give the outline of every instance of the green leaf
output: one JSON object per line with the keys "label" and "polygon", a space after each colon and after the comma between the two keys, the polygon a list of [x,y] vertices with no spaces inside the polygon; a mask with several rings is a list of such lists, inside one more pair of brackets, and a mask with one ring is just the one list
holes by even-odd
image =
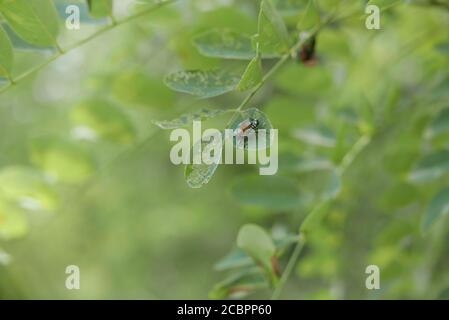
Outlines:
{"label": "green leaf", "polygon": [[15,203],[19,206],[25,209],[36,210],[54,211],[58,205],[58,196],[50,184],[48,183],[40,172],[31,168],[14,166],[5,168],[0,171],[0,194],[4,199]]}
{"label": "green leaf", "polygon": [[427,232],[432,225],[440,218],[448,214],[449,212],[449,187],[446,187],[438,192],[433,198],[430,203],[425,213],[422,218],[421,223],[421,229],[423,233]]}
{"label": "green leaf", "polygon": [[439,112],[434,118],[429,125],[429,126],[426,131],[426,136],[429,137],[433,137],[442,133],[448,132],[449,130],[449,108],[445,108]]}
{"label": "green leaf", "polygon": [[227,110],[219,110],[201,109],[199,111],[182,115],[175,119],[171,120],[167,120],[153,121],[154,124],[163,129],[174,129],[184,127],[188,125],[194,121],[194,120],[198,120],[203,121],[209,119],[227,112]]}
{"label": "green leaf", "polygon": [[0,76],[5,76],[9,78],[12,70],[13,60],[13,51],[12,46],[10,40],[2,26],[0,24]]}
{"label": "green leaf", "polygon": [[[220,137],[211,137],[211,141],[198,141],[195,145],[201,144],[201,153],[193,154],[193,159],[196,157],[200,157],[201,163],[195,164],[193,160],[191,163],[186,165],[184,174],[187,184],[192,188],[201,188],[205,184],[209,182],[218,166],[221,160],[222,149],[222,145],[223,141]],[[209,164],[204,162],[204,157],[209,156],[211,155],[210,160],[213,161]],[[212,152],[217,148],[218,153]],[[191,149],[195,150],[195,146]]]}
{"label": "green leaf", "polygon": [[0,248],[0,265],[6,266],[7,265],[11,262],[11,257],[7,252]]}
{"label": "green leaf", "polygon": [[79,145],[65,139],[49,137],[43,137],[33,140],[31,146],[31,159],[33,163],[41,168],[54,179],[69,183],[78,183],[83,181],[89,177],[94,171],[94,162],[89,153]]}
{"label": "green leaf", "polygon": [[25,216],[23,211],[16,207],[11,205],[7,202],[0,199],[0,239],[6,240],[10,240],[22,237],[28,232],[28,223]]}
{"label": "green leaf", "polygon": [[303,128],[294,130],[293,135],[297,138],[308,144],[318,146],[327,147],[331,148],[335,146],[336,140],[335,134],[331,130],[326,127],[320,127],[316,128]]}
{"label": "green leaf", "polygon": [[203,98],[208,98],[217,96],[234,90],[239,82],[239,77],[231,73],[220,70],[212,70],[206,71],[195,70],[191,71],[181,71],[168,75],[165,79],[165,84],[170,88],[175,91],[191,94]]}
{"label": "green leaf", "polygon": [[272,264],[272,260],[275,255],[276,248],[270,236],[260,227],[256,225],[252,224],[246,224],[240,228],[237,238],[237,246],[244,251],[255,260],[255,262],[263,267],[267,271],[271,274],[274,272]]}
{"label": "green leaf", "polygon": [[254,264],[254,262],[251,257],[248,256],[243,250],[239,249],[234,249],[228,254],[223,258],[215,264],[214,268],[219,271],[236,268],[248,267]]}
{"label": "green leaf", "polygon": [[13,30],[22,38],[28,42],[35,45],[42,46],[56,45],[56,39],[59,33],[59,22],[57,12],[52,1],[46,0],[0,0],[0,12]]}
{"label": "green leaf", "polygon": [[298,184],[294,179],[280,176],[270,176],[246,175],[237,178],[231,186],[231,195],[240,203],[246,205],[250,205],[277,210],[287,210],[295,208],[299,206],[303,203]]}
{"label": "green leaf", "polygon": [[259,53],[249,63],[237,87],[237,91],[244,91],[250,89],[254,87],[262,81],[263,75],[261,60]]}
{"label": "green leaf", "polygon": [[228,59],[250,60],[254,57],[256,52],[252,46],[251,37],[228,29],[214,29],[198,35],[193,38],[193,43],[200,53],[205,56],[210,57]]}
{"label": "green leaf", "polygon": [[[253,119],[258,121],[258,125],[256,130],[248,133],[248,138],[251,138],[253,134],[256,134],[258,130],[264,129],[266,135],[265,139],[265,143],[261,142],[259,144],[258,135],[255,136],[255,145],[249,145],[247,139],[242,139],[234,135],[234,146],[239,149],[252,150],[257,149],[261,150],[267,148],[271,143],[271,131],[273,128],[271,123],[265,113],[256,108],[250,108],[243,111],[238,112],[234,115],[229,124],[228,128],[233,130],[235,132],[240,126],[244,122],[248,121],[249,119]],[[266,143],[269,142],[269,145]]]}
{"label": "green leaf", "polygon": [[108,16],[112,14],[113,6],[113,1],[111,0],[87,0],[89,9],[90,15],[95,18]]}
{"label": "green leaf", "polygon": [[237,297],[241,297],[253,291],[268,288],[269,286],[263,274],[259,270],[258,268],[248,268],[231,275],[227,278],[216,285],[214,287],[209,294],[210,299],[223,299],[229,296]]}
{"label": "green leaf", "polygon": [[130,143],[134,141],[136,137],[136,133],[132,122],[126,113],[118,107],[103,99],[92,99],[81,102],[73,108],[71,115],[72,120],[76,125],[86,127],[94,131],[99,136],[105,139],[118,143]]}
{"label": "green leaf", "polygon": [[409,176],[409,179],[414,182],[425,182],[436,179],[448,172],[449,168],[449,150],[440,150],[425,156],[416,163],[412,171]]}
{"label": "green leaf", "polygon": [[263,0],[261,3],[259,15],[257,40],[259,47],[261,53],[285,53],[289,48],[289,40],[287,30],[283,20],[272,4],[270,0]]}

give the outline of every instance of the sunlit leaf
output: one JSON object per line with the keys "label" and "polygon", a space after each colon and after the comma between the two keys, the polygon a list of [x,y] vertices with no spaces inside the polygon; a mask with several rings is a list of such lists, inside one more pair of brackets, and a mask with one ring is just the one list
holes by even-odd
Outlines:
{"label": "sunlit leaf", "polygon": [[234,59],[251,60],[255,55],[255,51],[252,45],[250,36],[226,29],[221,30],[217,29],[213,29],[194,37],[193,42],[200,53],[204,56],[227,59]]}
{"label": "sunlit leaf", "polygon": [[136,134],[133,123],[127,114],[117,106],[103,99],[92,99],[81,102],[74,107],[71,114],[72,121],[77,125],[84,126],[90,128],[99,136],[107,140],[119,143],[129,143],[135,140]]}
{"label": "sunlit leaf", "polygon": [[54,211],[58,205],[58,196],[51,185],[47,182],[40,172],[31,168],[14,166],[12,167],[6,167],[0,171],[0,195],[5,199],[16,204],[24,209]]}
{"label": "sunlit leaf", "polygon": [[112,14],[113,5],[113,1],[111,0],[87,0],[89,9],[90,15],[94,17],[103,17]]}
{"label": "sunlit leaf", "polygon": [[71,141],[58,138],[47,137],[44,137],[33,140],[31,144],[31,158],[34,164],[35,164],[41,168],[51,177],[60,181],[70,183],[76,183],[84,181],[87,178],[94,172],[95,167],[94,162],[89,153],[79,145]]}
{"label": "sunlit leaf", "polygon": [[246,68],[244,73],[237,87],[237,90],[244,91],[250,89],[254,87],[262,81],[263,75],[261,60],[259,53],[250,62]]}
{"label": "sunlit leaf", "polygon": [[10,240],[22,237],[27,234],[28,228],[28,223],[26,217],[24,213],[20,208],[13,206],[0,198],[0,239],[6,240]]}
{"label": "sunlit leaf", "polygon": [[277,210],[286,210],[295,208],[301,205],[303,201],[300,192],[298,184],[294,179],[278,176],[273,176],[245,175],[236,179],[231,186],[231,194],[240,204],[257,206]]}
{"label": "sunlit leaf", "polygon": [[0,24],[0,76],[10,76],[12,70],[13,58],[13,53],[12,46],[10,40],[2,26]]}
{"label": "sunlit leaf", "polygon": [[433,198],[430,203],[425,213],[422,218],[421,223],[421,230],[426,233],[432,225],[442,217],[449,213],[449,188],[444,188],[437,193]]}
{"label": "sunlit leaf", "polygon": [[275,252],[276,248],[270,236],[260,227],[256,225],[252,224],[246,224],[240,228],[237,238],[237,246],[244,251],[255,260],[257,264],[261,265],[267,272],[272,273],[274,272],[273,267],[273,257],[275,256]]}
{"label": "sunlit leaf", "polygon": [[0,3],[0,12],[11,27],[19,36],[28,42],[40,46],[56,45],[56,39],[59,33],[59,22],[57,12],[52,1],[44,0],[2,0]]}
{"label": "sunlit leaf", "polygon": [[425,156],[416,163],[409,176],[410,180],[416,182],[424,182],[439,178],[443,175],[448,172],[449,168],[449,150],[440,150]]}
{"label": "sunlit leaf", "polygon": [[289,40],[287,30],[283,20],[272,4],[270,0],[262,0],[259,15],[257,40],[259,47],[261,53],[285,53],[289,48]]}
{"label": "sunlit leaf", "polygon": [[220,115],[228,111],[225,110],[218,110],[202,109],[192,113],[184,114],[177,118],[172,120],[165,120],[153,121],[154,124],[163,129],[172,129],[184,127],[190,124],[195,120],[203,121]]}
{"label": "sunlit leaf", "polygon": [[217,96],[226,93],[235,89],[240,80],[238,76],[228,72],[220,70],[212,70],[206,71],[194,70],[192,71],[182,71],[171,74],[166,77],[165,80],[166,85],[173,90],[190,94],[204,98],[208,98]]}

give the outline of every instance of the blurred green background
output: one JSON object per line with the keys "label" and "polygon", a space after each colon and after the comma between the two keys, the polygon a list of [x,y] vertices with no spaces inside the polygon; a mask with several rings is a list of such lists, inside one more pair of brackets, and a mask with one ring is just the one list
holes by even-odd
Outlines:
{"label": "blurred green background", "polygon": [[[114,28],[82,46],[69,50],[45,67],[18,82],[0,95],[0,213],[19,219],[10,225],[0,219],[0,298],[56,299],[207,299],[209,290],[227,274],[214,270],[214,265],[233,248],[240,226],[254,222],[274,234],[297,234],[300,223],[315,205],[327,181],[313,168],[339,162],[361,135],[371,134],[371,142],[355,159],[341,182],[342,189],[321,225],[312,232],[280,297],[289,299],[446,298],[445,290],[449,285],[449,224],[444,214],[423,234],[419,227],[433,197],[448,184],[447,153],[442,158],[443,164],[429,173],[429,179],[409,179],[423,157],[448,147],[449,117],[444,117],[449,95],[449,4],[443,0],[432,6],[429,1],[370,1],[386,8],[381,14],[381,30],[365,29],[364,1],[314,1],[315,13],[324,16],[337,10],[340,19],[323,28],[317,38],[317,66],[306,67],[294,57],[274,75],[248,105],[263,110],[279,133],[280,157],[279,176],[285,189],[269,190],[269,180],[259,177],[257,165],[222,165],[204,188],[190,189],[184,179],[184,168],[169,162],[170,134],[151,123],[155,120],[171,119],[191,110],[236,108],[246,95],[235,91],[212,99],[200,99],[170,90],[162,83],[165,75],[179,70],[222,68],[242,73],[246,62],[203,57],[191,41],[196,34],[215,28],[226,28],[251,35],[257,32],[259,0],[180,0]],[[62,26],[57,40],[64,49],[111,23],[107,17],[91,17],[85,1],[54,0]],[[14,78],[51,58],[55,50],[28,44],[9,31],[14,48]],[[313,10],[306,10],[308,1],[275,1],[293,39],[298,38],[298,21],[305,30],[317,22]],[[147,7],[150,1],[114,1],[114,16],[119,20]],[[81,30],[64,29],[65,8],[70,3],[81,7]],[[65,289],[65,267],[74,264],[81,268],[81,290]],[[381,290],[365,289],[365,268],[372,263],[381,269]],[[206,126],[222,128],[230,118],[227,113],[209,121]],[[292,249],[289,245],[278,261],[282,271]],[[269,298],[270,290],[260,290],[245,297]],[[277,60],[269,59],[262,62],[265,72]]]}

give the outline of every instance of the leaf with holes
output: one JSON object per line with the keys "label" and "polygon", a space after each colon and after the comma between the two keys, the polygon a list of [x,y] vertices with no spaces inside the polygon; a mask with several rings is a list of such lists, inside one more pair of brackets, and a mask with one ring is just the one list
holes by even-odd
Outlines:
{"label": "leaf with holes", "polygon": [[165,79],[165,84],[170,88],[175,91],[191,94],[203,98],[208,98],[217,96],[234,90],[240,81],[239,77],[232,73],[220,70],[210,70],[208,71],[195,70],[191,71],[181,71],[168,75]]}

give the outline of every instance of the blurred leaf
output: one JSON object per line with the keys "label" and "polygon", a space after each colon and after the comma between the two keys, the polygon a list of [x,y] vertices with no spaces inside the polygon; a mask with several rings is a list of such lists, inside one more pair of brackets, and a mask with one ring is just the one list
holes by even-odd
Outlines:
{"label": "blurred leaf", "polygon": [[119,143],[130,143],[134,141],[136,137],[136,134],[133,123],[126,113],[118,107],[105,100],[99,98],[97,99],[91,99],[78,103],[73,109],[71,115],[72,120],[75,124],[87,127],[91,129],[104,139]]}
{"label": "blurred leaf", "polygon": [[58,196],[51,186],[37,170],[31,168],[14,166],[15,167],[6,167],[0,171],[0,195],[5,199],[16,204],[24,209],[54,211],[58,205]]}
{"label": "blurred leaf", "polygon": [[273,176],[245,175],[234,180],[231,186],[231,195],[240,203],[246,205],[251,205],[278,210],[287,210],[295,208],[302,204],[302,200],[297,182],[293,179],[280,176]]}
{"label": "blurred leaf", "polygon": [[11,261],[11,256],[6,252],[2,249],[0,247],[0,267],[1,265],[5,266],[8,265]]}
{"label": "blurred leaf", "polygon": [[272,4],[270,0],[263,0],[261,3],[259,15],[257,40],[259,47],[261,53],[283,53],[289,50],[289,40],[287,30],[283,20]]}
{"label": "blurred leaf", "polygon": [[212,29],[194,37],[193,42],[200,53],[205,56],[210,57],[228,59],[234,59],[251,60],[255,55],[255,51],[252,46],[250,36],[226,29]]}
{"label": "blurred leaf", "polygon": [[433,137],[439,134],[449,131],[449,108],[446,108],[442,110],[434,117],[426,131],[426,136],[431,137]]}
{"label": "blurred leaf", "polygon": [[5,31],[1,25],[0,26],[0,76],[7,76],[7,77],[11,74],[13,62],[13,51],[11,43]]}
{"label": "blurred leaf", "polygon": [[203,121],[209,119],[227,112],[227,110],[219,110],[201,109],[199,111],[182,115],[175,119],[171,120],[167,120],[153,121],[154,124],[163,129],[174,129],[184,127],[190,124],[195,120]]}
{"label": "blurred leaf", "polygon": [[56,39],[59,33],[59,22],[57,12],[52,1],[44,0],[16,0],[12,1],[8,0],[0,1],[0,12],[11,27],[19,36],[28,42],[40,46],[56,45]]}
{"label": "blurred leaf", "polygon": [[449,188],[444,188],[437,193],[433,198],[430,203],[425,213],[422,218],[421,223],[421,229],[423,233],[427,232],[432,224],[436,221],[443,216],[447,215],[449,212]]}
{"label": "blurred leaf", "polygon": [[0,239],[6,240],[10,240],[22,237],[28,232],[28,224],[25,216],[23,211],[18,208],[11,205],[5,201],[0,200]]}
{"label": "blurred leaf", "polygon": [[385,190],[383,195],[381,201],[387,208],[392,209],[400,208],[410,204],[414,202],[419,199],[419,195],[418,191],[416,187],[408,183],[404,182],[398,182],[393,185]]}
{"label": "blurred leaf", "polygon": [[79,145],[64,139],[49,137],[43,137],[33,140],[31,146],[31,158],[33,163],[40,167],[49,175],[54,178],[63,182],[72,183],[78,183],[83,181],[91,175],[94,171],[94,162],[89,153]]}
{"label": "blurred leaf", "polygon": [[275,246],[272,240],[268,234],[260,227],[256,225],[252,224],[246,224],[240,228],[237,238],[237,246],[244,251],[250,256],[268,272],[271,274],[274,272],[272,264],[272,260],[275,255]]}
{"label": "blurred leaf", "polygon": [[[211,137],[211,141],[199,141],[195,144],[201,144],[201,154],[193,155],[194,160],[196,156],[201,159],[201,163],[195,164],[193,160],[191,163],[186,165],[184,174],[187,184],[192,188],[201,188],[205,184],[209,182],[218,166],[221,160],[222,149],[222,145],[223,141],[217,137]],[[205,157],[209,157],[212,162],[208,164],[203,161]],[[220,152],[211,154],[216,149],[220,150],[218,151]],[[195,150],[195,146],[191,149]]]}
{"label": "blurred leaf", "polygon": [[409,176],[409,180],[416,182],[424,182],[439,178],[447,172],[449,168],[449,150],[440,150],[425,156],[418,161],[415,165],[412,171]]}
{"label": "blurred leaf", "polygon": [[195,70],[191,71],[181,71],[168,75],[165,79],[165,84],[173,90],[190,94],[204,98],[208,98],[217,96],[226,93],[235,89],[240,80],[238,76],[228,72],[220,70],[212,70],[206,71]]}
{"label": "blurred leaf", "polygon": [[328,199],[318,204],[313,210],[313,211],[308,214],[302,223],[300,228],[300,232],[306,234],[310,234],[313,230],[319,226],[325,217],[329,210],[330,205],[332,201],[332,199]]}
{"label": "blurred leaf", "polygon": [[266,143],[269,142],[271,145],[271,131],[273,128],[271,123],[265,113],[256,108],[250,108],[243,111],[236,112],[229,123],[228,128],[233,130],[235,132],[239,128],[242,123],[253,119],[258,121],[258,125],[256,130],[247,134],[248,138],[252,138],[254,134],[256,134],[258,130],[265,130],[265,141],[259,141],[257,134],[255,137],[255,145],[248,145],[248,139],[244,139],[235,135],[233,136],[234,142],[234,146],[239,149],[254,150],[261,150],[265,149],[270,146]]}
{"label": "blurred leaf", "polygon": [[330,128],[324,127],[320,127],[316,128],[302,128],[293,130],[293,135],[297,138],[308,144],[313,145],[331,148],[335,146],[336,142],[336,138],[334,132],[329,129]]}
{"label": "blurred leaf", "polygon": [[214,287],[209,294],[209,298],[214,299],[223,299],[229,296],[241,296],[249,293],[253,291],[268,288],[268,284],[264,277],[257,268],[248,268],[230,276],[221,282],[214,286]]}
{"label": "blurred leaf", "polygon": [[449,56],[449,43],[447,40],[446,42],[438,43],[435,47],[438,51]]}
{"label": "blurred leaf", "polygon": [[90,15],[94,17],[101,17],[108,16],[112,14],[113,5],[113,1],[111,0],[87,0],[89,9]]}
{"label": "blurred leaf", "polygon": [[254,87],[262,81],[263,75],[261,60],[260,56],[258,53],[249,63],[237,87],[237,91],[243,91],[248,90]]}
{"label": "blurred leaf", "polygon": [[254,264],[253,260],[244,251],[240,249],[234,249],[223,258],[214,265],[215,269],[219,271],[236,268],[246,267],[250,266]]}

